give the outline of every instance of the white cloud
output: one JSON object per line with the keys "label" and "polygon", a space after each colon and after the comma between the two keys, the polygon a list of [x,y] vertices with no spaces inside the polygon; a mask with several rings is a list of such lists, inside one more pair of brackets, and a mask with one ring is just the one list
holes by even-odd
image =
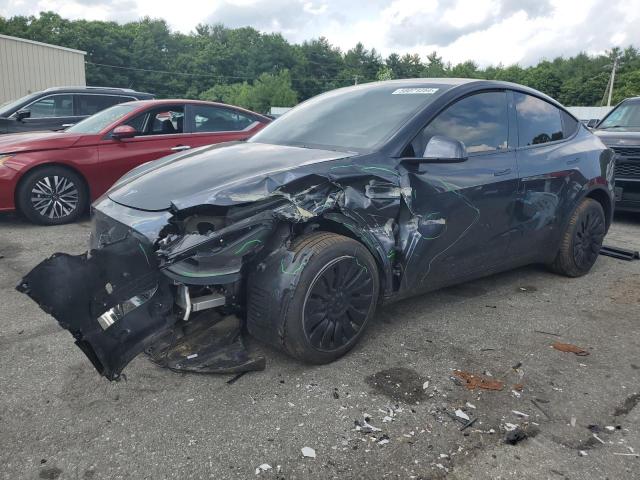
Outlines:
{"label": "white cloud", "polygon": [[435,50],[447,61],[455,63],[471,59],[483,66],[490,64],[535,63],[541,58],[553,58],[559,55],[572,55],[581,51],[600,53],[617,45],[640,44],[640,11],[637,0],[354,0],[348,2],[337,0],[186,0],[181,2],[160,0],[0,0],[0,15],[35,14],[44,10],[52,10],[67,18],[126,21],[146,16],[165,19],[172,28],[186,33],[193,30],[197,24],[222,22],[232,27],[250,25],[264,31],[280,31],[293,43],[324,36],[344,51],[361,41],[369,48],[375,48],[385,56],[392,52],[427,54]]}

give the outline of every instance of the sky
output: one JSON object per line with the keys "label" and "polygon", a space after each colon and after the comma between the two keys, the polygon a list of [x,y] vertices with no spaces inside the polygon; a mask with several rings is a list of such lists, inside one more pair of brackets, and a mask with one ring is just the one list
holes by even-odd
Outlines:
{"label": "sky", "polygon": [[518,63],[524,66],[535,64],[544,59],[574,55],[582,51],[593,54],[602,53],[614,46],[640,45],[640,0],[178,0],[0,0],[0,16],[28,15],[50,10],[70,19],[108,20],[127,22],[146,16],[165,19],[173,30],[188,33],[199,23],[222,23],[230,27],[251,26],[263,32],[280,32],[287,40],[297,43],[322,36],[345,51],[360,41],[368,48],[374,48],[385,57],[390,53],[417,53],[424,57],[434,51],[453,64],[471,59],[481,66]]}

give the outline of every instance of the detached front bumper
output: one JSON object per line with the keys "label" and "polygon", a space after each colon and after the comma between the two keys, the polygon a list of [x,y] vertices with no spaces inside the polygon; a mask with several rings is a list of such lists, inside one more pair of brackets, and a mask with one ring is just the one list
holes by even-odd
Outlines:
{"label": "detached front bumper", "polygon": [[87,254],[76,256],[59,253],[42,262],[24,277],[17,289],[30,297],[74,336],[76,345],[87,355],[99,373],[111,380],[118,379],[124,367],[137,355],[170,329],[177,322],[173,311],[174,295],[167,279],[161,275],[144,239],[131,232],[121,240]]}

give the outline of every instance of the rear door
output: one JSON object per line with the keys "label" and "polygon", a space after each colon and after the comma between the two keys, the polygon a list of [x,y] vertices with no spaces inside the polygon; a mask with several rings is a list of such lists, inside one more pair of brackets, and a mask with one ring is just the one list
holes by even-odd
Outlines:
{"label": "rear door", "polygon": [[246,140],[265,125],[255,118],[238,110],[224,107],[201,104],[187,104],[187,117],[188,127],[191,134],[189,141],[189,146],[194,147],[230,141]]}
{"label": "rear door", "polygon": [[167,104],[150,108],[128,120],[121,123],[134,127],[138,133],[135,137],[118,140],[112,138],[108,135],[101,141],[99,147],[99,160],[103,168],[104,176],[100,181],[104,191],[129,170],[139,165],[189,148],[190,144],[189,139],[190,135],[184,132],[184,122],[185,104]]}
{"label": "rear door", "polygon": [[[134,100],[136,98],[116,95],[96,94],[74,94],[74,112],[75,118],[73,123],[77,123],[79,121],[100,111],[117,104]],[[69,124],[64,126],[70,126]]]}
{"label": "rear door", "polygon": [[431,137],[436,135],[449,137],[465,143],[469,159],[459,163],[405,163],[412,192],[410,206],[412,218],[400,223],[408,231],[401,236],[408,238],[402,250],[406,263],[405,277],[409,288],[414,284],[418,289],[431,288],[483,272],[487,272],[506,261],[512,232],[512,217],[517,188],[517,170],[512,140],[513,125],[510,119],[507,93],[501,90],[476,93],[457,101],[440,113],[414,140],[409,155],[420,156]]}
{"label": "rear door", "polygon": [[540,98],[520,92],[512,92],[517,119],[518,131],[518,147],[516,153],[520,179],[518,190],[518,199],[514,213],[516,230],[512,247],[514,254],[535,260],[547,251],[561,222],[559,206],[566,204],[573,198],[584,183],[584,179],[580,171],[581,163],[586,162],[589,154],[573,142],[568,141],[576,132],[578,128],[577,122],[562,110]]}

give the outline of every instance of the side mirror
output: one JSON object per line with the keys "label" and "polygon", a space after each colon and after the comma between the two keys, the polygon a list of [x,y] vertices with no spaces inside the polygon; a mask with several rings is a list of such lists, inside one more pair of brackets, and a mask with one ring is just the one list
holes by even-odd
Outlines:
{"label": "side mirror", "polygon": [[586,127],[587,126],[589,128],[594,128],[599,123],[599,119],[590,119],[587,123]]}
{"label": "side mirror", "polygon": [[460,141],[448,137],[435,135],[429,141],[426,146],[422,157],[425,162],[444,163],[464,162],[468,157],[465,145]]}
{"label": "side mirror", "polygon": [[137,130],[133,127],[128,125],[120,125],[115,127],[111,134],[111,138],[119,140],[127,138],[132,138],[138,134]]}
{"label": "side mirror", "polygon": [[22,109],[17,111],[15,117],[17,121],[21,121],[26,118],[28,118],[32,115],[31,114],[30,110],[26,109]]}

